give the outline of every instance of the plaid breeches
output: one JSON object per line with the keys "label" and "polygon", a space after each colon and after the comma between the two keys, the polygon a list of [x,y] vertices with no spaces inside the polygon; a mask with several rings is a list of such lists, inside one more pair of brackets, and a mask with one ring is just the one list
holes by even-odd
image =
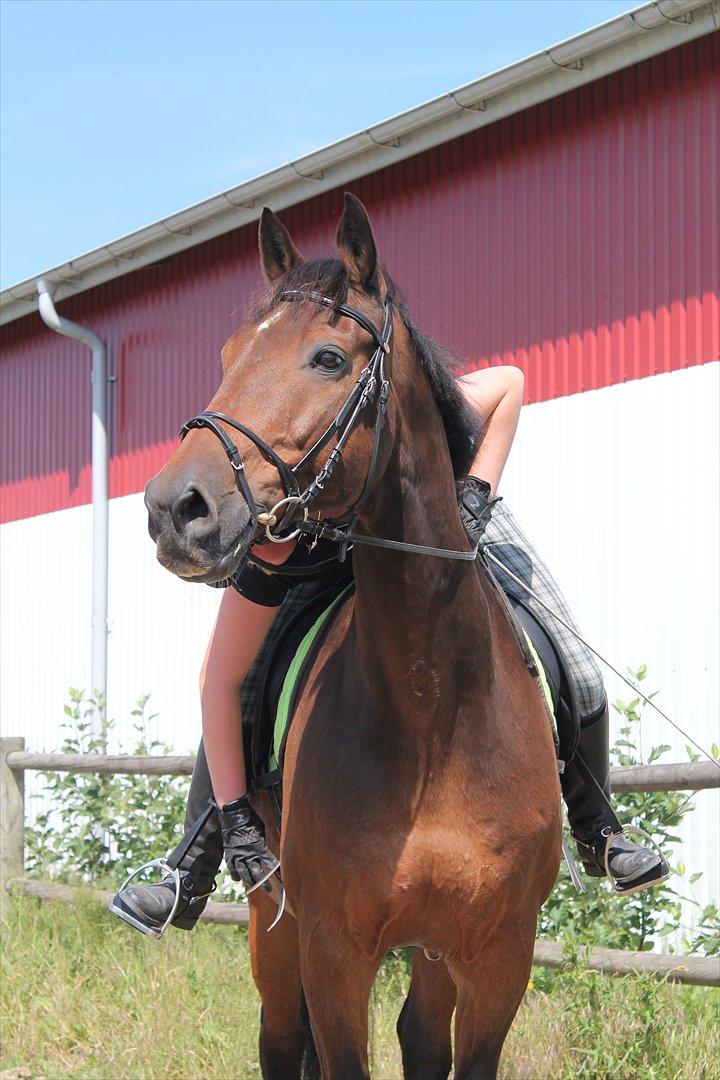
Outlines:
{"label": "plaid breeches", "polygon": [[[518,525],[504,502],[495,505],[483,539],[498,559],[533,590],[547,607],[558,614],[569,626],[576,627],[576,622],[557,584],[544,563]],[[601,672],[592,654],[584,644],[548,613],[506,575],[495,563],[491,563],[493,572],[504,589],[522,600],[543,625],[547,625],[562,652],[569,676],[573,681],[582,720],[597,713],[605,703],[606,695]]]}
{"label": "plaid breeches", "polygon": [[307,600],[327,586],[323,582],[314,581],[299,584],[289,590],[280,606],[256,658],[250,668],[241,688],[240,696],[242,717],[250,719],[254,716],[260,690],[260,675],[267,655],[276,641],[286,620],[291,617]]}

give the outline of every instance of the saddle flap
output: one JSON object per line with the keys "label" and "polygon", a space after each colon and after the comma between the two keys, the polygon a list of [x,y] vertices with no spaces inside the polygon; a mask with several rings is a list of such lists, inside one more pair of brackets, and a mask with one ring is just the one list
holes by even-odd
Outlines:
{"label": "saddle flap", "polygon": [[557,644],[553,630],[547,623],[541,623],[537,617],[515,593],[503,589],[487,559],[479,559],[478,569],[485,572],[499,599],[514,630],[528,668],[536,679],[546,702],[547,698],[544,689],[540,668],[547,682],[552,700],[552,707],[548,710],[555,721],[555,739],[559,761],[566,763],[573,758],[578,742],[580,726],[579,710],[572,680],[566,669],[562,651]]}

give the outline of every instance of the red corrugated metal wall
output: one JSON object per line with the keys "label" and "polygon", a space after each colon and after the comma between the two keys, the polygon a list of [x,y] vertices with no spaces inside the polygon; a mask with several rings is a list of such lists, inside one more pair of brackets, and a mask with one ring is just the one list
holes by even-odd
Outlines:
{"label": "red corrugated metal wall", "polygon": [[[405,290],[419,326],[452,347],[468,368],[487,363],[517,363],[526,371],[529,402],[547,399],[717,359],[720,353],[718,189],[720,38],[713,34],[352,183],[371,213],[382,259]],[[218,350],[240,320],[246,300],[260,285],[253,225],[81,295],[62,305],[63,313],[94,328],[109,341],[110,370],[118,375],[111,393],[111,496],[139,491],[166,457],[181,422],[208,401],[219,379]],[[7,327],[1,374],[3,520],[11,520],[86,502],[90,498],[89,362],[85,349],[44,329],[38,317],[27,317]],[[306,255],[330,249],[342,196],[336,191],[309,199],[282,215]]]}

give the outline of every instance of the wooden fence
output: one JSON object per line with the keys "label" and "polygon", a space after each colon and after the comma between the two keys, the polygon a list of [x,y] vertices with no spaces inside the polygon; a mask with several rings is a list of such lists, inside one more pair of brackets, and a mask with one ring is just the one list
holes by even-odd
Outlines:
{"label": "wooden fence", "polygon": [[[195,759],[189,756],[68,755],[27,753],[22,738],[2,738],[0,742],[0,888],[39,899],[72,902],[80,892],[94,896],[99,903],[107,904],[110,895],[96,890],[82,889],[24,878],[23,836],[24,832],[24,771],[30,770],[159,775],[190,775]],[[707,986],[720,986],[720,958],[636,952],[595,948],[582,959],[589,969],[615,975],[644,973],[682,983]],[[720,768],[710,761],[614,768],[611,773],[613,790],[634,792],[699,790],[720,787]],[[248,907],[243,904],[210,902],[201,917],[206,921],[230,925],[247,925]],[[562,967],[566,962],[562,944],[538,939],[533,960],[541,966]]]}

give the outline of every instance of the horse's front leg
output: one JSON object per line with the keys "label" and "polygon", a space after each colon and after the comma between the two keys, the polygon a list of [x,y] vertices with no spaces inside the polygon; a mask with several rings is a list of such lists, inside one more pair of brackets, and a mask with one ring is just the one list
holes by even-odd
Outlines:
{"label": "horse's front leg", "polygon": [[[286,911],[272,931],[267,931],[279,913],[276,904],[261,888],[248,895],[249,919],[249,940],[252,974],[262,1002],[259,1042],[259,1057],[263,1077],[267,1080],[292,1080],[300,1077],[306,1037],[301,1008],[302,996],[299,958],[298,925],[294,917]],[[272,807],[268,795],[262,794],[256,798],[256,807],[264,819],[268,843],[275,854],[279,851],[280,840]]]}
{"label": "horse's front leg", "polygon": [[264,1080],[289,1080],[300,1077],[305,1040],[301,1014],[301,988],[299,964],[297,922],[287,912],[269,934],[268,928],[277,914],[277,906],[261,889],[249,896],[249,939],[252,973],[261,998],[262,1005],[259,1044],[259,1057]]}
{"label": "horse's front leg", "polygon": [[311,926],[305,927],[300,913],[300,940],[301,976],[321,1073],[323,1080],[365,1080],[370,1076],[368,1060],[368,1009],[370,992],[380,961],[380,956],[370,956],[360,951],[347,935],[335,930],[338,924],[335,920],[320,924],[314,912]]}
{"label": "horse's front leg", "polygon": [[397,1022],[397,1030],[401,1045],[404,1076],[409,1080],[446,1080],[452,1065],[451,1022],[456,1002],[456,989],[443,960],[428,960],[422,951],[416,950],[413,957],[411,985]]}
{"label": "horse's front leg", "polygon": [[503,1044],[526,989],[531,970],[536,924],[536,915],[517,914],[506,918],[504,923],[496,927],[491,940],[485,942],[471,960],[457,960],[447,964],[457,988],[457,1005],[455,1023],[455,1080],[492,1080],[496,1077]]}

